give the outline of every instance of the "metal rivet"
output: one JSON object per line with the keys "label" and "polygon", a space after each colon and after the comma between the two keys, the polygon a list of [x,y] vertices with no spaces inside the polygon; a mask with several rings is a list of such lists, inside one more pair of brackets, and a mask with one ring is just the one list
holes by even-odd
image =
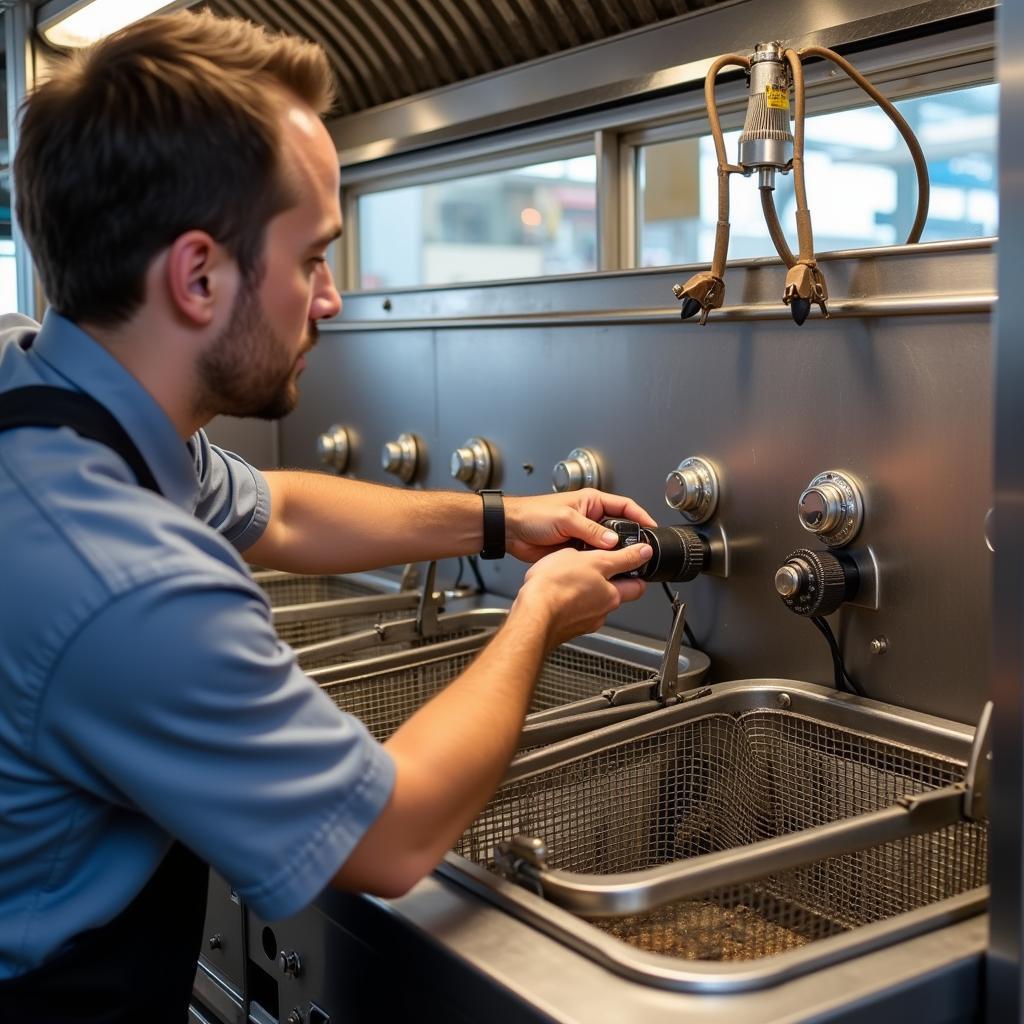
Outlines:
{"label": "metal rivet", "polygon": [[390,312],[392,308],[392,303],[390,298],[385,298],[382,303],[382,309],[386,312]]}
{"label": "metal rivet", "polygon": [[223,942],[222,937],[220,933],[216,933],[209,938],[208,943],[210,950],[216,950],[222,948]]}
{"label": "metal rivet", "polygon": [[786,709],[790,708],[792,704],[792,699],[788,693],[779,693],[776,698],[776,703],[779,708]]}
{"label": "metal rivet", "polygon": [[888,639],[884,636],[879,636],[871,639],[869,646],[870,652],[875,655],[885,654],[888,649]]}

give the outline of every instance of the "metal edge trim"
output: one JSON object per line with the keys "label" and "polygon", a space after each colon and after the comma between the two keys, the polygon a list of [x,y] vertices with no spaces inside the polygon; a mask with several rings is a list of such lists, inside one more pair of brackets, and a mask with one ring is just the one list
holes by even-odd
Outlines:
{"label": "metal edge trim", "polygon": [[663,989],[709,993],[730,993],[767,988],[818,969],[931,931],[984,912],[988,897],[987,885],[918,909],[795,949],[756,961],[737,963],[686,961],[640,950],[604,933],[574,915],[450,852],[435,872],[628,979]]}

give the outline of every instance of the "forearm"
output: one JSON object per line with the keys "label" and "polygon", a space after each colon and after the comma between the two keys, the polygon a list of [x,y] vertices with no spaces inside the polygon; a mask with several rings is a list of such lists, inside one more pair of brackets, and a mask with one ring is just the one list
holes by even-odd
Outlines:
{"label": "forearm", "polygon": [[265,472],[271,493],[271,519],[263,536],[245,552],[246,559],[263,566],[295,572],[330,573],[359,571],[384,566],[474,553],[482,547],[482,510],[480,497],[469,493],[420,491],[382,486],[326,474],[288,471]]}
{"label": "forearm", "polygon": [[515,751],[535,683],[551,641],[551,618],[541,601],[521,601],[514,605],[507,622],[467,671],[408,720],[385,745],[396,764],[395,790],[383,813],[334,880],[345,888],[366,889],[388,895],[402,892],[434,867],[483,807],[500,782]]}

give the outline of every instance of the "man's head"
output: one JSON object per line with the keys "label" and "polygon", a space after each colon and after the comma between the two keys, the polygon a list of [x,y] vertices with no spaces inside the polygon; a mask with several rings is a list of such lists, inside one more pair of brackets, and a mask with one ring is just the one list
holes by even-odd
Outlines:
{"label": "man's head", "polygon": [[[330,139],[319,120],[333,99],[332,78],[323,50],[311,43],[272,34],[245,21],[183,12],[136,23],[75,57],[29,97],[24,110],[14,167],[17,213],[53,309],[77,323],[110,330],[124,325],[142,309],[157,259],[168,260],[169,315],[189,322],[191,292],[206,285],[202,253],[230,261],[240,281],[220,336],[200,354],[199,387],[224,392],[208,408],[238,414],[279,414],[294,404],[296,366],[314,338],[314,319],[332,312],[323,296],[335,292],[321,260],[328,241],[339,231],[337,165]],[[276,243],[291,245],[304,268],[284,267],[274,249]],[[305,314],[296,316],[296,279],[305,271]]]}

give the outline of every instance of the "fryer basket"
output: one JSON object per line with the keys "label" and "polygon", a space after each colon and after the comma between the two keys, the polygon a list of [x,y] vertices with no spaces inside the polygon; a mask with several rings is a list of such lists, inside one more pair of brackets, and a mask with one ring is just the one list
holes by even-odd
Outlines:
{"label": "fryer basket", "polygon": [[[963,915],[983,908],[987,863],[987,823],[967,821],[757,877],[756,861],[743,884],[720,886],[635,913],[591,917],[589,922],[498,879],[494,848],[520,834],[544,839],[545,867],[558,872],[612,876],[628,889],[630,874],[851,818],[960,783],[968,752],[929,748],[927,732],[899,741],[873,732],[884,720],[864,709],[865,729],[835,720],[835,704],[848,720],[852,712],[834,694],[802,710],[775,707],[776,692],[755,696],[741,687],[731,709],[727,691],[551,747],[515,762],[504,785],[460,841],[444,868],[446,875],[475,877],[474,888],[606,963],[631,976],[669,987],[751,987],[772,983],[774,965],[751,970],[753,961],[786,962],[786,951],[810,965],[837,944],[857,945],[859,928],[875,942],[888,926],[954,904]],[[809,684],[793,684],[792,692],[819,690]],[[722,974],[727,964],[744,975]],[[644,958],[660,961],[652,972]]]}
{"label": "fryer basket", "polygon": [[[314,679],[342,674],[345,678],[321,682],[322,688],[340,708],[360,718],[379,741],[388,738],[408,717],[464,671],[493,633],[478,633],[454,637],[446,633],[436,649],[448,642],[449,651],[432,650],[426,643],[416,652],[419,656],[403,665],[385,657],[366,664],[311,672]],[[564,734],[572,735],[584,727],[594,728],[593,711],[611,710],[610,701],[600,695],[606,690],[652,680],[655,671],[652,665],[631,661],[569,643],[559,646],[546,657],[535,687],[524,734],[526,745],[542,741],[530,731],[532,714],[561,708],[582,718]],[[689,685],[696,685],[707,671],[707,658],[697,652],[684,650],[680,664],[682,679]],[[611,712],[618,717],[633,716],[658,705],[639,701]],[[558,730],[559,726],[549,717],[546,724]]]}

